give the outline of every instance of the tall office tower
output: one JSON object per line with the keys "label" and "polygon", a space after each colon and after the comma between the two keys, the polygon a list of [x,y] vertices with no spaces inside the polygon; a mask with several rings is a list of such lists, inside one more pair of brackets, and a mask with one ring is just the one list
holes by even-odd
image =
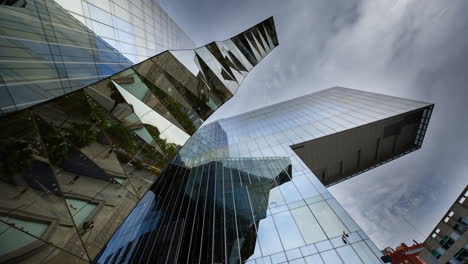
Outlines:
{"label": "tall office tower", "polygon": [[[176,154],[195,131],[218,107],[232,97],[249,71],[278,45],[273,18],[269,18],[253,27],[225,41],[214,42],[193,50],[166,51],[96,82],[83,86],[84,82],[77,82],[74,88],[63,92],[61,96],[0,117],[2,128],[0,132],[0,263],[87,263],[99,259],[99,253],[126,218],[139,201],[143,199],[134,210],[139,217],[138,210],[146,211],[145,206],[155,204],[152,200],[163,196],[168,199],[173,194],[162,191],[155,196],[145,192],[154,183],[153,188],[160,186],[161,180],[171,173],[183,174],[187,177],[176,179],[180,186],[193,181],[189,176],[223,167],[236,173],[242,171],[241,164],[248,162],[259,165],[272,164],[270,169],[258,174],[259,182],[248,189],[231,187],[232,197],[244,197],[248,194],[259,201],[259,209],[267,205],[259,194],[260,189],[270,188],[287,179],[286,175],[291,168],[287,158],[243,159],[225,157],[189,167],[180,162]],[[64,22],[74,19],[52,1],[26,1],[26,7],[36,7],[40,16],[44,13],[65,16]],[[49,53],[48,48],[57,46],[49,42],[16,40],[11,35],[8,39],[10,45],[37,43],[28,47],[30,53],[24,50],[10,55]],[[44,89],[51,85],[50,79],[40,83],[34,74],[13,67],[0,73],[21,72],[33,78],[31,91],[39,91],[39,83]],[[3,1],[15,7],[4,7],[14,13],[28,10],[18,1]],[[159,222],[139,218],[131,228],[139,229]],[[71,70],[58,63],[44,71]],[[231,215],[240,215],[242,208],[232,202]],[[220,186],[220,180],[211,176],[212,185]],[[126,232],[137,237],[145,238],[145,233]],[[12,87],[10,81],[6,89],[15,89],[20,86],[16,81]],[[244,210],[244,218],[248,223],[249,210]],[[18,26],[12,21],[1,25]],[[200,200],[213,199],[200,194]],[[214,144],[226,144],[220,138]],[[59,52],[69,45],[59,45]],[[80,64],[76,70],[87,70]],[[57,17],[51,16],[52,25]],[[95,63],[96,69],[104,67]],[[217,197],[218,204],[224,197]],[[95,52],[91,47],[86,51]],[[65,37],[70,31],[64,31]]]}
{"label": "tall office tower", "polygon": [[342,181],[420,148],[426,131],[433,106],[432,104],[338,87],[335,87],[205,125],[190,138],[172,162],[171,168],[163,173],[100,254],[97,263],[271,263],[335,263],[370,264],[381,263],[379,250],[333,197],[326,187]]}
{"label": "tall office tower", "polygon": [[468,231],[468,209],[467,205],[468,193],[468,185],[455,201],[441,220],[432,231],[430,235],[424,242],[426,248],[420,253],[420,258],[428,264],[442,264],[446,263],[455,264],[463,264],[468,263]]}
{"label": "tall office tower", "polygon": [[0,114],[16,111],[76,90],[96,82],[168,49],[194,49],[194,44],[188,37],[155,2],[150,0],[120,1],[98,0],[61,0],[56,2],[52,0],[9,0],[0,2]]}

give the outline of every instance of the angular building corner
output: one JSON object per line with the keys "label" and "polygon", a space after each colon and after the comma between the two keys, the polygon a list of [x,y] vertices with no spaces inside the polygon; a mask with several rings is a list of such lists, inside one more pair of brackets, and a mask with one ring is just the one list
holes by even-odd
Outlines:
{"label": "angular building corner", "polygon": [[75,6],[68,0],[14,0],[1,2],[0,31],[2,65],[0,72],[0,105],[2,126],[0,137],[0,263],[285,263],[380,263],[381,252],[326,188],[420,148],[432,113],[433,104],[339,87],[334,87],[201,126],[210,115],[233,95],[249,72],[279,44],[272,17],[225,41],[217,41],[195,49],[171,50],[191,42],[154,1],[117,1],[79,0]]}
{"label": "angular building corner", "polygon": [[[218,160],[189,167],[178,161],[177,153],[190,137],[210,115],[233,95],[250,70],[278,45],[273,18],[268,19],[226,41],[214,42],[194,50],[166,51],[134,65],[126,58],[51,0],[26,1],[26,6],[1,6],[0,11],[3,15],[0,30],[11,34],[41,20],[42,32],[37,33],[38,39],[23,39],[5,35],[1,37],[8,48],[2,47],[2,51],[19,50],[26,56],[9,59],[13,62],[1,69],[2,93],[12,100],[2,103],[2,127],[0,138],[1,165],[0,170],[0,262],[39,263],[85,263],[95,261],[101,250],[132,211],[139,210],[148,199],[148,187],[157,188],[173,173],[195,174],[208,168],[224,166],[228,168],[240,166],[237,160]],[[259,179],[256,189],[273,184],[271,178],[283,179],[289,163],[281,159],[273,159],[277,169]],[[96,46],[79,47],[72,39],[72,32],[87,32],[94,44],[99,43],[113,55],[96,54]],[[71,52],[80,52],[75,56],[89,56],[90,73],[77,62],[68,64],[67,59],[73,59]],[[35,74],[27,71],[33,56],[42,70]],[[70,78],[73,70],[80,70],[81,78]],[[243,193],[234,187],[231,192]]]}

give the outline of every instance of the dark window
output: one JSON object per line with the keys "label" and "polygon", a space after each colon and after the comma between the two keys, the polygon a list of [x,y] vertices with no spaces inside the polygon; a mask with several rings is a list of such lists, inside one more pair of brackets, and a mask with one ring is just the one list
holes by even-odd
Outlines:
{"label": "dark window", "polygon": [[[463,248],[461,249],[455,254],[454,258],[458,261],[464,261],[468,260],[468,250],[467,250]],[[465,263],[467,262],[462,262]]]}
{"label": "dark window", "polygon": [[443,247],[441,248],[448,249],[454,244],[454,240],[448,236],[445,236],[444,239],[443,238],[440,242],[440,245]]}
{"label": "dark window", "polygon": [[25,0],[0,0],[0,5],[5,5],[17,7],[26,7],[27,3]]}

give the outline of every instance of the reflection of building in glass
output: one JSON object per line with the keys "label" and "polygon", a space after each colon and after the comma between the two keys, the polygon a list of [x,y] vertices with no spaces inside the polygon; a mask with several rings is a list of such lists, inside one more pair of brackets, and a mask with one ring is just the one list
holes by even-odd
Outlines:
{"label": "reflection of building in glass", "polygon": [[153,3],[89,0],[56,3],[50,0],[32,0],[24,2],[5,1],[13,6],[1,6],[2,58],[0,98],[2,128],[0,135],[0,262],[47,263],[81,262],[114,263],[157,261],[192,263],[279,263],[289,261],[316,263],[379,263],[380,252],[332,196],[325,187],[334,184],[417,149],[421,146],[432,110],[432,104],[336,87],[209,124],[194,133],[208,117],[234,94],[249,71],[279,44],[272,17],[228,40],[210,43],[194,50],[167,51],[154,56],[154,31],[161,27],[163,48],[174,44],[167,21],[156,26],[158,7]]}
{"label": "reflection of building in glass", "polygon": [[109,76],[168,49],[194,48],[194,44],[188,37],[154,1],[80,0],[57,0],[31,0],[27,1],[0,1],[0,15],[1,65],[0,74],[0,113],[15,111],[73,91]]}
{"label": "reflection of building in glass", "polygon": [[[368,264],[381,263],[379,250],[327,190],[326,187],[417,149],[421,146],[432,110],[432,104],[338,87],[335,87],[212,123],[202,127],[190,138],[178,154],[176,162],[193,168],[201,164],[206,165],[227,158],[241,160],[242,172],[248,175],[258,175],[259,171],[267,172],[273,162],[259,162],[274,157],[289,157],[292,164],[292,174],[287,173],[285,178],[276,178],[275,184],[263,189],[266,209],[258,211],[252,201],[262,191],[251,186],[235,193],[234,197],[245,197],[226,201],[233,187],[217,191],[225,200],[217,199],[215,208],[224,208],[222,215],[207,213],[211,207],[210,188],[223,179],[234,186],[240,182],[252,182],[243,177],[229,178],[234,174],[216,170],[200,171],[196,183],[188,182],[178,188],[195,188],[198,192],[184,192],[184,197],[191,201],[191,209],[182,208],[173,223],[184,227],[189,220],[193,228],[170,240],[159,240],[154,237],[166,233],[167,225],[155,225],[145,230],[154,234],[143,240],[127,234],[112,238],[98,262],[103,263],[110,259],[125,263],[126,252],[144,250],[144,255],[137,253],[131,254],[160,262],[174,258],[181,263],[240,263],[279,263],[290,261],[313,263],[361,263]],[[162,194],[154,201],[164,203],[161,199],[172,201],[177,192],[163,193],[155,190],[153,195]],[[204,212],[202,221],[187,217],[189,210]],[[172,206],[160,207],[158,214],[174,214]],[[130,229],[129,217],[117,234],[122,234]],[[229,208],[233,208],[237,217],[230,221]],[[204,237],[190,244],[191,237]],[[233,244],[237,250],[232,249],[233,236],[237,242]],[[270,174],[269,178],[275,177],[276,173]],[[212,183],[213,176],[218,180]]]}
{"label": "reflection of building in glass", "polygon": [[[290,180],[291,167],[288,158],[231,158],[211,161],[189,167],[172,164],[161,175],[161,179],[145,195],[142,200],[111,239],[97,261],[101,263],[137,263],[142,260],[157,263],[168,261],[177,263],[185,261],[207,263],[213,261],[217,263],[229,262],[236,263],[240,261],[238,251],[250,256],[255,251],[256,229],[260,220],[266,218],[269,192],[272,188]],[[211,250],[214,246],[219,250]]]}
{"label": "reflection of building in glass", "polygon": [[468,209],[467,205],[468,193],[468,185],[459,196],[442,219],[436,226],[429,237],[425,241],[425,249],[421,252],[420,257],[422,260],[429,264],[449,263],[460,264],[468,263],[468,231]]}
{"label": "reflection of building in glass", "polygon": [[[15,94],[29,103],[17,107],[26,109],[5,108],[0,135],[0,223],[0,262],[48,263],[81,262],[93,261],[124,220],[153,183],[168,180],[161,173],[171,160],[183,161],[175,155],[206,118],[233,95],[249,71],[278,44],[273,19],[270,18],[226,41],[211,43],[195,50],[173,51],[164,52],[126,69],[108,77],[100,76],[101,81],[88,83],[78,82],[74,89],[64,90],[43,99],[55,98],[40,104],[24,94]],[[43,13],[53,16],[62,17],[72,25],[76,21],[52,1],[28,1],[26,7],[0,7],[12,12],[31,12],[33,7],[39,10],[37,14],[41,20]],[[0,70],[5,84],[2,88],[6,93],[11,86],[3,76],[20,72],[31,78],[30,83],[11,79],[15,87],[27,83],[29,91],[40,91],[40,84],[51,88],[49,79],[43,82],[34,75],[30,75],[21,67]],[[48,70],[66,71],[66,65],[57,66],[55,61]],[[22,48],[21,43],[12,41],[9,45],[18,49]],[[55,31],[44,23],[43,32]],[[35,57],[39,49],[31,48]],[[86,30],[82,25],[75,25],[81,30]],[[86,51],[95,52],[89,46]],[[182,163],[173,166],[183,167]]]}
{"label": "reflection of building in glass", "polygon": [[191,49],[195,47],[194,43],[159,5],[156,1],[150,0],[134,0],[130,1],[114,0],[54,0],[59,4],[75,18],[99,36],[132,62],[137,63],[163,51],[173,49]]}

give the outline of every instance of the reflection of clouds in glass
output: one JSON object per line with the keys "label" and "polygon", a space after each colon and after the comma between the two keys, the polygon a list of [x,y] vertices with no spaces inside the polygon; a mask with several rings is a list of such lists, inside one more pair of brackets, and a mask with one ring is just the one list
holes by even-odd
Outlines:
{"label": "reflection of clouds in glass", "polygon": [[349,232],[347,229],[325,201],[320,202],[309,205],[313,213],[320,223],[322,228],[328,237],[333,237],[340,236],[344,230],[347,234]]}
{"label": "reflection of clouds in glass", "polygon": [[286,251],[287,250],[295,248],[305,245],[301,235],[295,224],[290,212],[288,211],[273,215],[274,220],[283,245]]}
{"label": "reflection of clouds in glass", "polygon": [[118,84],[112,81],[115,86],[119,91],[128,103],[132,105],[135,113],[140,119],[143,124],[151,125],[155,127],[159,130],[160,134],[160,138],[166,139],[168,143],[174,143],[178,145],[182,145],[189,139],[189,135],[160,115],[127,91]]}
{"label": "reflection of clouds in glass", "polygon": [[287,182],[279,187],[287,203],[289,203],[302,200],[302,198],[298,191],[292,182]]}
{"label": "reflection of clouds in glass", "polygon": [[192,72],[194,76],[197,76],[199,72],[199,68],[195,63],[195,51],[193,50],[175,50],[169,52],[177,58],[188,70]]}
{"label": "reflection of clouds in glass", "polygon": [[[343,263],[340,259],[336,252],[333,250],[328,250],[330,251],[321,252],[320,254],[323,259],[324,260],[326,264],[343,264]],[[378,263],[380,262],[376,262],[374,263]]]}
{"label": "reflection of clouds in glass", "polygon": [[265,218],[266,219],[261,220],[258,228],[257,238],[260,243],[260,246],[262,250],[263,255],[265,256],[277,253],[283,251],[283,249],[278,235],[271,214]]}
{"label": "reflection of clouds in glass", "polygon": [[336,250],[341,257],[341,258],[345,263],[346,264],[362,264],[362,262],[359,257],[351,247],[352,246],[347,245],[347,246],[340,247],[336,249]]}
{"label": "reflection of clouds in glass", "polygon": [[302,207],[298,208],[291,211],[295,221],[303,236],[303,237],[307,244],[311,244],[327,239],[319,224],[307,206]]}

